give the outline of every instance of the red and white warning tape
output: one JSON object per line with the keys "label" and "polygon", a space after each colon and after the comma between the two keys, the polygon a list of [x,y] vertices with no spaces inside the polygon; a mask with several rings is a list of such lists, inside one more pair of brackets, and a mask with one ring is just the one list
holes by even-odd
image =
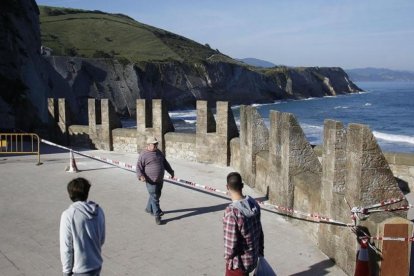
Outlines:
{"label": "red and white warning tape", "polygon": [[258,201],[259,204],[277,211],[279,214],[286,215],[294,217],[293,214],[300,216],[303,220],[303,218],[308,218],[309,221],[315,222],[328,223],[343,226],[351,227],[355,224],[350,223],[346,223],[336,220],[330,218],[325,216],[322,216],[318,214],[311,213],[307,213],[277,205],[274,205],[266,202],[262,202]]}
{"label": "red and white warning tape", "polygon": [[389,199],[376,204],[375,204],[369,206],[363,208],[365,209],[371,209],[385,206],[400,202],[405,199],[405,197],[401,197],[399,198]]}
{"label": "red and white warning tape", "polygon": [[413,206],[408,206],[393,208],[379,209],[375,209],[373,208],[378,208],[386,206],[400,202],[404,200],[406,198],[402,197],[401,198],[389,199],[385,201],[365,207],[353,207],[350,211],[354,214],[360,214],[367,215],[371,213],[378,212],[388,212],[402,210],[407,210]]}
{"label": "red and white warning tape", "polygon": [[173,177],[175,178],[168,177],[169,180],[171,180],[185,184],[195,187],[201,188],[206,190],[212,192],[220,193],[228,196],[229,194],[228,192],[224,191],[211,187],[203,185],[197,183],[182,179]]}
{"label": "red and white warning tape", "polygon": [[359,238],[362,240],[370,240],[372,243],[374,240],[385,241],[398,241],[405,242],[409,241],[412,242],[414,241],[414,237],[394,237],[376,236],[364,236]]}

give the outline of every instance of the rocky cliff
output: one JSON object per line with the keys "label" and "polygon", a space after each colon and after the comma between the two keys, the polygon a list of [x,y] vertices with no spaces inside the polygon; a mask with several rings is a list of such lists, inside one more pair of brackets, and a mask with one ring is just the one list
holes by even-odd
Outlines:
{"label": "rocky cliff", "polygon": [[86,108],[86,103],[83,99],[90,97],[99,98],[109,98],[114,104],[118,113],[124,116],[135,116],[135,100],[139,98],[153,99],[161,98],[166,101],[170,109],[182,109],[195,108],[195,100],[208,100],[213,105],[215,101],[222,100],[229,101],[233,104],[246,104],[272,102],[279,99],[318,97],[348,93],[360,91],[348,78],[345,72],[340,68],[274,68],[270,70],[262,71],[233,63],[209,61],[197,63],[163,62],[144,62],[137,64],[122,65],[115,59],[100,59],[69,57],[53,57],[46,57],[49,62],[63,78],[67,80],[72,89],[72,93],[82,105],[81,109]]}
{"label": "rocky cliff", "polygon": [[75,107],[74,99],[71,95],[71,88],[44,58],[40,54],[40,49],[41,45],[38,13],[39,13],[36,3],[32,0],[6,0],[0,2],[0,99],[0,128],[19,128],[29,131],[39,127],[45,122],[47,122],[47,97],[67,97]]}
{"label": "rocky cliff", "polygon": [[[0,104],[0,128],[18,127],[27,131],[39,127],[48,120],[46,97],[65,97],[68,101],[71,111],[75,114],[73,123],[87,123],[87,98],[109,98],[121,116],[135,116],[135,100],[139,98],[153,99],[161,98],[166,101],[170,109],[194,108],[196,100],[209,100],[212,104],[218,100],[225,100],[235,104],[264,103],[286,98],[296,98],[317,97],[355,92],[361,90],[348,80],[345,72],[339,68],[296,68],[278,67],[267,69],[261,69],[241,64],[219,53],[213,54],[207,58],[190,61],[189,59],[131,62],[114,58],[87,58],[63,56],[42,56],[40,52],[41,45],[39,23],[39,9],[33,0],[6,0],[0,2],[0,87],[1,91]],[[163,34],[165,39],[184,41],[185,39],[158,29],[157,35]],[[197,44],[197,52],[217,53]],[[172,53],[181,47],[169,49]],[[196,45],[195,41],[185,45]]]}

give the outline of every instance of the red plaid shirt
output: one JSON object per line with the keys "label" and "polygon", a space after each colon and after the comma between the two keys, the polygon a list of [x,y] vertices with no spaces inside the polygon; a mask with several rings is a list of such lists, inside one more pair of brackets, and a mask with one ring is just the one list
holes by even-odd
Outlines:
{"label": "red plaid shirt", "polygon": [[248,202],[253,207],[252,205],[257,208],[257,212],[253,216],[249,217],[244,216],[240,211],[231,204],[226,208],[223,219],[225,257],[226,265],[229,269],[235,269],[240,268],[245,271],[249,272],[253,271],[257,264],[258,255],[263,255],[264,245],[264,237],[260,220],[260,207],[254,199],[249,198]]}

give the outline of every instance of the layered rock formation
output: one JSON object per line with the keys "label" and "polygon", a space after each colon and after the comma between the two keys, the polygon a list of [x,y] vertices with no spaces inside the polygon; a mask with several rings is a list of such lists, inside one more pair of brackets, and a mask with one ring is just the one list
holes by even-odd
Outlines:
{"label": "layered rock formation", "polygon": [[135,99],[139,98],[148,99],[164,99],[170,109],[182,109],[195,108],[195,100],[207,100],[213,105],[220,100],[229,101],[233,104],[246,104],[272,102],[279,99],[318,97],[348,93],[360,91],[348,78],[345,72],[340,68],[277,68],[264,72],[253,70],[248,67],[232,63],[208,61],[200,63],[158,62],[122,65],[115,59],[100,59],[69,57],[53,57],[47,57],[49,62],[63,78],[67,80],[78,102],[82,104],[82,111],[86,106],[86,102],[81,99],[90,97],[99,98],[109,98],[113,103],[118,113],[124,116],[135,116]]}

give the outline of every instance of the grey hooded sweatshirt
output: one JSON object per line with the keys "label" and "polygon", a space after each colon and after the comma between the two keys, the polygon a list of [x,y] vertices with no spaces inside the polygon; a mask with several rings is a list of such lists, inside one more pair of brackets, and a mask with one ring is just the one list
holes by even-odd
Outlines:
{"label": "grey hooded sweatshirt", "polygon": [[105,239],[105,219],[103,210],[95,202],[77,201],[70,205],[61,215],[60,228],[60,252],[62,265],[64,274],[69,273],[84,273],[99,269],[102,267],[101,247]]}

